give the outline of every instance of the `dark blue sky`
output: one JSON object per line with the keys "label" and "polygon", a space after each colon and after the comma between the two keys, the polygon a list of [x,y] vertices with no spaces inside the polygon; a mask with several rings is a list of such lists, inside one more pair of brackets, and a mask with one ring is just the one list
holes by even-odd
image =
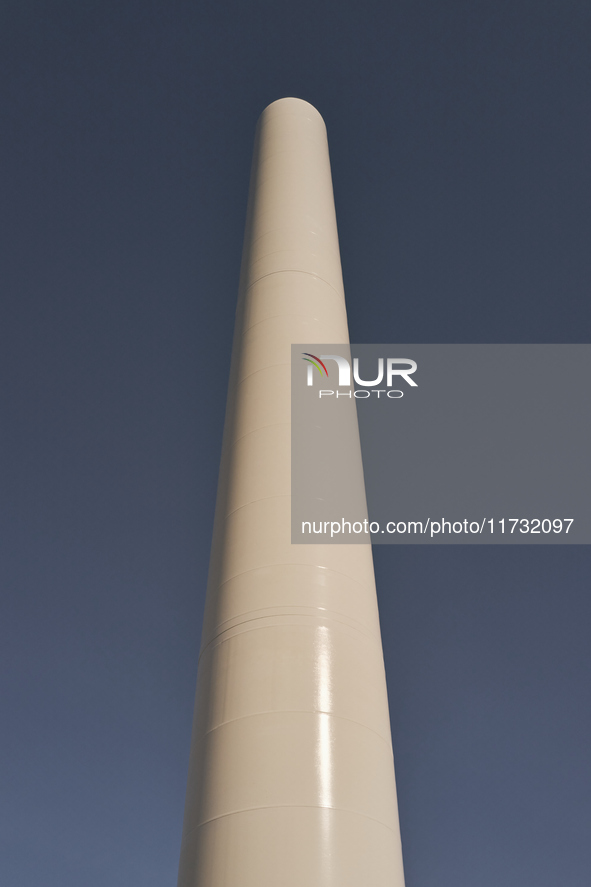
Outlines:
{"label": "dark blue sky", "polygon": [[[175,887],[195,679],[254,125],[261,110],[274,99],[293,94],[316,105],[328,126],[351,336],[356,342],[590,342],[591,6],[581,0],[401,0],[397,2],[186,2],[182,0],[4,0],[0,10],[0,145],[2,273],[1,442],[2,757],[0,882],[8,887]],[[591,552],[588,547],[381,547],[375,554],[390,693],[407,887],[588,887],[591,877],[591,643]]]}

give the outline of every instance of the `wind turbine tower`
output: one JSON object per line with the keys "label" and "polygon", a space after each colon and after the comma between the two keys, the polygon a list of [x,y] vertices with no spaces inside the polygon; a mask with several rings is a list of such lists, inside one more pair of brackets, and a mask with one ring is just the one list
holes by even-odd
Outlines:
{"label": "wind turbine tower", "polygon": [[305,101],[286,97],[267,106],[259,121],[255,144],[201,651],[178,885],[182,887],[404,887],[388,705],[370,544],[292,545],[290,527],[290,428],[291,344],[296,343],[345,343],[349,340],[325,125],[319,113]]}

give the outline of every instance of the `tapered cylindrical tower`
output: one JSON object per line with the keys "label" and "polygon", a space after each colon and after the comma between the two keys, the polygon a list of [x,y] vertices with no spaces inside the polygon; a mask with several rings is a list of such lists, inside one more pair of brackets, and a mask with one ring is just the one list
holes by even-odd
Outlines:
{"label": "tapered cylindrical tower", "polygon": [[208,588],[199,669],[178,887],[404,887],[387,697],[370,545],[291,545],[290,540],[290,367],[292,343],[347,343],[348,334],[326,132],[322,118],[310,104],[290,97],[271,104],[261,115],[256,136]]}

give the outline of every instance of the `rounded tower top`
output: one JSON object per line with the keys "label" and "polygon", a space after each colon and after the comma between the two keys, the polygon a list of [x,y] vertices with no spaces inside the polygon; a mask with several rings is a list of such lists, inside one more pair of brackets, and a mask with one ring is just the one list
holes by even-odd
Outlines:
{"label": "rounded tower top", "polygon": [[260,119],[268,117],[277,116],[287,114],[294,116],[306,117],[310,119],[319,119],[324,125],[324,121],[321,115],[313,105],[302,99],[294,97],[286,97],[274,101],[267,106],[262,113]]}

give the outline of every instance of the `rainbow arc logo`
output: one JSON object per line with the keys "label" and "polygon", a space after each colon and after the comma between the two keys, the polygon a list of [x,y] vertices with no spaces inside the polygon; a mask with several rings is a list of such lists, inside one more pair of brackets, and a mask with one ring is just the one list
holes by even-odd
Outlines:
{"label": "rainbow arc logo", "polygon": [[[324,376],[328,377],[328,372],[325,365],[320,358],[312,354],[305,352],[301,353],[305,355],[302,359],[306,361],[311,365],[308,369],[309,378],[313,372],[312,367],[315,367],[319,372],[321,376],[326,375]],[[307,383],[310,384],[310,381]]]}

